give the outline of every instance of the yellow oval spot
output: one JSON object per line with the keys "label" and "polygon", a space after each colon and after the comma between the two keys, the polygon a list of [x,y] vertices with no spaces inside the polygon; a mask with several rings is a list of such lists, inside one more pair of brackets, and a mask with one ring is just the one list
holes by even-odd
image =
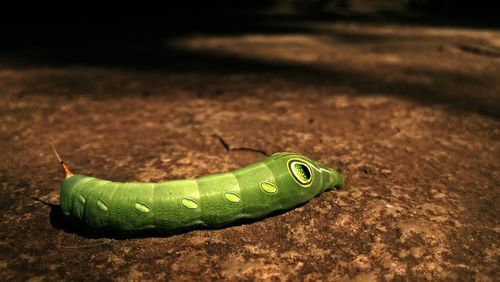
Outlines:
{"label": "yellow oval spot", "polygon": [[267,193],[272,194],[276,193],[278,189],[275,185],[267,182],[261,182],[261,184],[260,185],[262,190]]}
{"label": "yellow oval spot", "polygon": [[98,200],[97,203],[98,208],[99,208],[104,211],[108,211],[108,207],[106,203],[104,201],[100,200]]}
{"label": "yellow oval spot", "polygon": [[183,198],[181,201],[182,205],[187,208],[191,209],[195,209],[198,208],[198,204],[194,201],[186,198]]}
{"label": "yellow oval spot", "polygon": [[134,205],[135,209],[139,211],[140,212],[145,213],[149,213],[151,211],[149,207],[146,205],[142,203],[136,202]]}
{"label": "yellow oval spot", "polygon": [[238,203],[240,200],[239,196],[235,194],[230,192],[226,192],[224,195],[225,198],[229,201],[234,203]]}
{"label": "yellow oval spot", "polygon": [[78,198],[81,203],[84,204],[86,203],[86,201],[85,197],[81,194],[79,194]]}

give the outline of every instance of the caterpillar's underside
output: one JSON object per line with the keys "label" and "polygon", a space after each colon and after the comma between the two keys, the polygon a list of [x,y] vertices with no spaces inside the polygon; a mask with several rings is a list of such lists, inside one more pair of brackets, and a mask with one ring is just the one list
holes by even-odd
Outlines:
{"label": "caterpillar's underside", "polygon": [[81,175],[74,175],[67,169],[66,178],[62,184],[60,201],[63,214],[83,223],[94,230],[109,229],[125,232],[151,229],[155,230],[166,231],[195,226],[221,226],[243,218],[259,218],[277,210],[289,209],[309,200],[326,189],[343,185],[342,177],[337,171],[301,155],[290,153],[277,153],[262,161],[234,171],[201,177],[196,179],[176,180],[157,183],[119,183]]}

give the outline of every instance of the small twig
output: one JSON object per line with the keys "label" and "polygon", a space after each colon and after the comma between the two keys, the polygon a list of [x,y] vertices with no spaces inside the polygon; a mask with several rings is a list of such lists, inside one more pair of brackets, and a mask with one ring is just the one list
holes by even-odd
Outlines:
{"label": "small twig", "polygon": [[230,149],[229,145],[228,145],[222,137],[216,134],[213,135],[216,137],[217,137],[219,141],[225,149],[227,151],[231,150]]}
{"label": "small twig", "polygon": [[249,151],[259,153],[265,156],[271,156],[268,153],[263,150],[259,149],[250,148],[244,147],[239,147],[235,148],[231,148],[232,151]]}
{"label": "small twig", "polygon": [[59,205],[55,204],[54,204],[41,199],[36,197],[30,197],[34,200],[40,202],[45,205],[46,205],[50,207],[55,207]]}
{"label": "small twig", "polygon": [[230,146],[220,135],[214,134],[215,137],[218,138],[219,141],[226,151],[249,151],[261,154],[265,156],[270,156],[267,152],[261,149],[258,149],[246,147],[241,147],[231,148]]}

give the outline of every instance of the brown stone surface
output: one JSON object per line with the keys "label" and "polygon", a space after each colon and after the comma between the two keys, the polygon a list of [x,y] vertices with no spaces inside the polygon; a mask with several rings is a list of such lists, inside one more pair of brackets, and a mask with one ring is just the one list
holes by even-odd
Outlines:
{"label": "brown stone surface", "polygon": [[[152,68],[142,68],[133,63],[104,64],[21,62],[22,55],[1,58],[0,79],[1,145],[0,176],[0,277],[4,280],[153,280],[162,279],[185,280],[257,280],[457,280],[496,281],[500,275],[500,120],[500,33],[494,30],[355,23],[316,23],[307,25],[309,30],[288,33],[185,36],[166,41],[159,47],[185,56],[170,63],[168,53]],[[231,148],[246,147],[272,152],[296,151],[339,169],[347,179],[345,189],[326,192],[299,208],[258,221],[212,230],[194,230],[183,233],[126,238],[92,236],[61,221],[56,208],[41,201],[58,205],[61,170],[49,147],[50,139],[75,172],[118,181],[153,181],[194,177],[235,169],[264,158],[260,153],[242,150],[225,150],[216,136],[222,137]],[[140,49],[142,56],[150,51]]]}

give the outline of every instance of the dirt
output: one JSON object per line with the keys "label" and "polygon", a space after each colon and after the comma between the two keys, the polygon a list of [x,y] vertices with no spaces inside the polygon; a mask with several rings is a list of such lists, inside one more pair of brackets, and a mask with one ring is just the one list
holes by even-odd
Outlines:
{"label": "dirt", "polygon": [[[75,49],[60,52],[61,62],[53,63],[52,54],[22,50],[0,56],[0,129],[2,158],[0,162],[0,277],[4,280],[115,280],[119,281],[170,280],[355,280],[436,280],[497,281],[500,276],[500,32],[491,29],[319,21],[288,24],[292,32],[184,35],[158,42],[151,56],[149,46],[117,51],[119,59],[94,64],[115,51],[93,53],[88,57],[70,56]],[[344,189],[325,192],[301,207],[257,221],[240,223],[221,229],[191,230],[174,234],[157,234],[129,237],[91,235],[61,220],[57,209],[62,172],[49,146],[52,142],[75,172],[118,181],[154,181],[189,178],[235,169],[263,159],[263,152],[296,151],[340,170],[347,181]],[[138,62],[143,57],[152,65],[145,67]]]}

